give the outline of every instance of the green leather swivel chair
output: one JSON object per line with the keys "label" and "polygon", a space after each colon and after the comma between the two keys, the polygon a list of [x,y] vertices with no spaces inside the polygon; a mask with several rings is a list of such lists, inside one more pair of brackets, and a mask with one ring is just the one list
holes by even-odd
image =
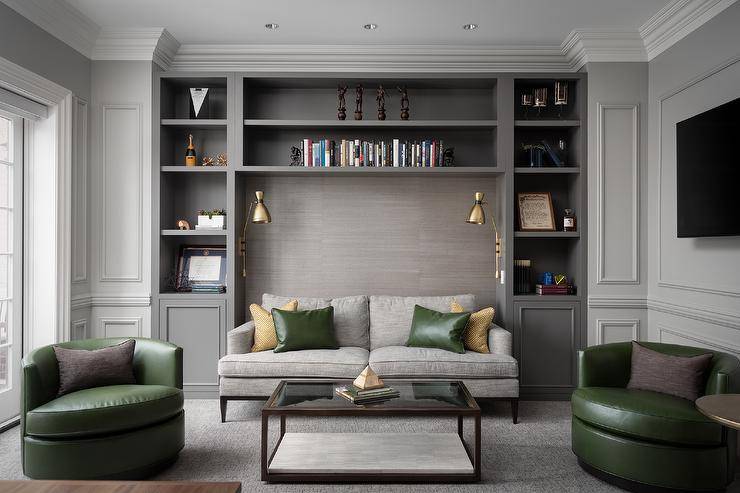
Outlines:
{"label": "green leather swivel chair", "polygon": [[[52,346],[39,347],[24,358],[21,405],[21,439],[23,471],[26,476],[36,479],[139,479],[152,474],[175,461],[184,444],[184,423],[182,381],[182,348],[157,340],[137,338],[134,356],[135,385],[117,385],[81,390],[57,397],[59,383],[58,364]],[[119,343],[129,338],[76,340],[59,345],[66,348],[92,350]]]}
{"label": "green leather swivel chair", "polygon": [[[631,343],[617,343],[591,347],[578,353],[578,387],[572,395],[572,448],[582,467],[597,477],[634,491],[713,491],[722,490],[733,480],[736,457],[736,432],[723,427],[702,415],[691,401],[660,393],[626,388],[631,374]],[[705,349],[667,344],[640,342],[644,346],[661,353],[682,356],[693,356],[710,352],[714,354],[707,379],[705,394],[735,393],[740,391],[740,362],[732,355]]]}

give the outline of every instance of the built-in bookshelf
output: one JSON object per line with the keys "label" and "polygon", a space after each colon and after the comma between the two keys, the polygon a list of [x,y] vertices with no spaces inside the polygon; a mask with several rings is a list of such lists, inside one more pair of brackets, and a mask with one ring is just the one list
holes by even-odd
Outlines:
{"label": "built-in bookshelf", "polygon": [[[376,76],[360,74],[270,74],[166,72],[156,75],[154,94],[152,264],[153,334],[186,347],[185,380],[189,395],[213,396],[217,388],[216,359],[225,352],[225,332],[249,319],[248,304],[261,288],[242,278],[238,242],[253,191],[274,182],[298,184],[309,177],[321,177],[325,187],[346,182],[344,176],[372,180],[387,177],[438,180],[475,180],[496,192],[492,206],[504,243],[502,264],[507,283],[495,287],[496,320],[514,333],[516,353],[522,367],[522,395],[559,397],[565,394],[572,382],[551,381],[532,354],[543,349],[541,339],[531,336],[537,321],[551,316],[556,325],[562,309],[572,314],[573,325],[552,328],[560,344],[568,344],[574,360],[562,364],[575,364],[575,352],[585,341],[586,257],[586,74],[405,74]],[[315,167],[291,166],[291,146],[301,147],[303,139],[390,141],[442,140],[445,147],[454,147],[454,167]],[[220,294],[176,292],[171,283],[182,245],[227,246],[227,292]],[[531,259],[535,277],[546,271],[567,274],[578,288],[577,294],[563,297],[513,293],[513,259]],[[558,230],[551,232],[518,232],[515,201],[517,192],[551,192]],[[564,142],[563,166],[531,167],[523,144],[542,141]],[[521,107],[521,94],[546,86],[551,100],[555,81],[567,81],[569,103],[557,108],[551,103],[539,110]],[[224,231],[178,230],[177,221],[185,218],[194,228],[198,209],[225,209],[227,217]],[[185,167],[184,160],[188,136],[192,134],[200,165],[203,157],[226,153],[229,165]],[[206,118],[190,119],[189,88],[209,87],[209,112]],[[400,119],[398,86],[406,88],[410,96],[410,120]],[[574,208],[578,217],[578,231],[562,232],[564,208]],[[375,90],[381,84],[386,90],[386,120],[377,120]],[[337,120],[337,85],[346,85],[346,120]],[[355,86],[364,85],[363,120],[354,120]],[[248,242],[248,252],[257,250]]]}

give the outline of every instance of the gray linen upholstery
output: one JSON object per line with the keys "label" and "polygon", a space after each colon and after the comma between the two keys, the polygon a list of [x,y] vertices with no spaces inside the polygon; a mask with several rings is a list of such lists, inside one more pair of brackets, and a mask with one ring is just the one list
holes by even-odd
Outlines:
{"label": "gray linen upholstery", "polygon": [[250,321],[232,330],[227,333],[227,354],[244,354],[250,352],[253,345],[254,332],[255,328],[254,322]]}
{"label": "gray linen upholstery", "polygon": [[337,350],[321,349],[291,351],[280,353],[265,351],[243,354],[233,354],[227,355],[220,359],[218,365],[218,374],[223,377],[280,377],[284,378],[301,377],[336,378],[355,378],[368,364],[369,353],[366,349],[354,347],[343,347]]}
{"label": "gray linen upholstery", "polygon": [[334,324],[335,336],[339,346],[359,347],[369,349],[370,343],[368,330],[370,322],[368,304],[368,297],[364,295],[352,296],[331,299],[323,298],[288,297],[278,296],[265,293],[263,297],[263,307],[270,312],[274,308],[279,308],[294,299],[298,301],[298,310],[310,310],[334,306]]}
{"label": "gray linen upholstery", "polygon": [[491,353],[511,356],[513,353],[513,338],[510,332],[494,324],[491,324],[488,334],[488,346]]}
{"label": "gray linen upholstery", "polygon": [[517,362],[512,356],[496,354],[483,354],[470,351],[460,354],[440,349],[399,346],[387,346],[373,350],[370,354],[369,363],[372,369],[383,378],[403,377],[468,378],[518,378],[518,367]]}
{"label": "gray linen upholstery", "polygon": [[370,342],[371,350],[387,346],[400,346],[405,345],[408,339],[415,305],[442,312],[449,312],[451,303],[454,299],[467,311],[472,311],[476,309],[475,296],[470,293],[452,296],[416,297],[386,296],[370,296],[369,308],[370,314]]}

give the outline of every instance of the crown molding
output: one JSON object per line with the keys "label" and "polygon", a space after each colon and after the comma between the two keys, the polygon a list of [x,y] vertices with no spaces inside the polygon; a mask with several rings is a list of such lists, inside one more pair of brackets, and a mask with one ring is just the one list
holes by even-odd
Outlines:
{"label": "crown molding", "polygon": [[178,41],[164,28],[130,28],[122,29],[106,28],[101,30],[92,53],[92,60],[118,60],[141,61],[152,61],[167,70],[170,66],[180,45]]}
{"label": "crown molding", "polygon": [[643,40],[647,54],[648,60],[651,60],[736,2],[736,0],[674,0],[660,10],[640,27],[640,34]]}
{"label": "crown molding", "polygon": [[180,46],[171,68],[178,70],[239,70],[260,72],[291,71],[333,72],[340,71],[371,72],[421,72],[425,71],[488,72],[535,70],[546,71],[566,71],[568,66],[559,47],[551,46],[522,46],[500,47],[426,45],[300,45],[187,44]]}
{"label": "crown molding", "polygon": [[65,1],[25,0],[0,0],[9,7],[24,17],[88,58],[90,58],[100,27],[90,19]]}
{"label": "crown molding", "polygon": [[571,70],[577,71],[587,63],[596,62],[645,62],[647,59],[642,39],[637,31],[601,29],[578,29],[572,31],[565,39],[561,45],[562,52],[568,61]]}

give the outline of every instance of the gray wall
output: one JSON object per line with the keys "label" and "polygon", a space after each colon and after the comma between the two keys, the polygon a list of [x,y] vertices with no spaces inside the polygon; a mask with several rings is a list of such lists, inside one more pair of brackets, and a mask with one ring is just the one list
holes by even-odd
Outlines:
{"label": "gray wall", "polygon": [[648,100],[648,63],[589,63],[586,67],[588,74],[588,149],[589,230],[588,245],[588,292],[589,296],[588,345],[647,338],[647,219],[646,199],[648,190],[642,184],[646,179]]}
{"label": "gray wall", "polygon": [[649,247],[650,285],[649,336],[651,340],[711,347],[740,355],[740,237],[691,239],[676,238],[676,182],[675,123],[740,96],[740,4],[735,4],[651,61],[649,65],[650,85],[649,164]]}
{"label": "gray wall", "polygon": [[72,91],[75,95],[89,101],[91,86],[91,61],[75,50],[25,18],[4,4],[0,2],[0,56],[9,60]]}

